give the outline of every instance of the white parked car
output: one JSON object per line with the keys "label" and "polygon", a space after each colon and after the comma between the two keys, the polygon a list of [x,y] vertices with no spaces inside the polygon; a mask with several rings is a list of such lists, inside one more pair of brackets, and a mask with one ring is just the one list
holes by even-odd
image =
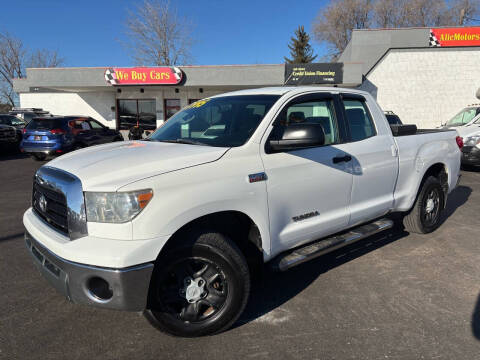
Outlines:
{"label": "white parked car", "polygon": [[464,145],[462,148],[462,156],[461,161],[463,165],[471,165],[475,166],[480,165],[480,113],[474,119],[464,126],[458,127],[456,129],[457,133],[462,139]]}
{"label": "white parked car", "polygon": [[459,128],[467,125],[479,119],[480,115],[480,104],[470,104],[458,113],[444,124],[442,124],[442,127],[453,128]]}
{"label": "white parked car", "polygon": [[253,270],[265,263],[281,271],[391,227],[393,223],[384,216],[393,212],[402,212],[407,230],[426,234],[437,228],[449,194],[459,180],[460,153],[455,130],[417,130],[415,126],[402,125],[390,127],[381,109],[369,93],[350,89],[311,87],[280,87],[239,91],[202,100],[178,112],[145,141],[134,141],[102,145],[73,152],[51,161],[38,170],[34,179],[32,205],[24,214],[26,244],[40,270],[56,289],[73,302],[108,308],[144,312],[151,323],[161,330],[177,336],[196,336],[217,333],[231,326],[241,314],[248,300],[251,280],[259,274]]}

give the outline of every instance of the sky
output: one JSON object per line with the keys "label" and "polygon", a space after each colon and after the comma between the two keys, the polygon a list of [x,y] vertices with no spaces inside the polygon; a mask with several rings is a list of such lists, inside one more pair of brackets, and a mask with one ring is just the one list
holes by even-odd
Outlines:
{"label": "sky", "polygon": [[[195,42],[191,50],[194,65],[245,64],[267,64],[284,63],[283,56],[289,56],[287,45],[296,28],[300,25],[304,25],[307,32],[311,33],[311,25],[321,8],[325,6],[326,0],[298,0],[294,1],[270,0],[217,1],[171,0],[179,14],[193,23],[194,30],[192,34]],[[118,67],[135,65],[121,42],[126,37],[124,24],[129,10],[133,10],[142,1],[112,0],[84,0],[80,1],[66,0],[17,0],[2,3],[2,10],[0,14],[0,31],[7,31],[22,40],[28,49],[46,48],[58,51],[64,59],[64,66],[73,67],[114,66]],[[315,53],[321,56],[326,54],[326,48],[312,39],[311,43]]]}

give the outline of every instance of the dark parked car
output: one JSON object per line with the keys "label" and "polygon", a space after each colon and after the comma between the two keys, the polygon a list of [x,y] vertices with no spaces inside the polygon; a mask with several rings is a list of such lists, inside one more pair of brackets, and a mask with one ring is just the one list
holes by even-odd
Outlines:
{"label": "dark parked car", "polygon": [[16,130],[16,138],[17,136],[16,142],[19,144],[22,139],[22,135],[23,129],[26,125],[26,122],[20,118],[17,117],[13,115],[7,114],[0,114],[0,125],[5,125],[14,127]]}
{"label": "dark parked car", "polygon": [[391,111],[386,111],[384,112],[388,122],[391,125],[402,125],[402,123],[398,115]]}
{"label": "dark parked car", "polygon": [[106,127],[91,117],[75,116],[54,116],[56,117],[33,118],[23,131],[23,139],[20,146],[22,152],[31,154],[36,160],[43,160],[49,155],[59,155],[66,152],[93,145],[101,144],[116,141],[122,141],[123,138],[119,131]]}
{"label": "dark parked car", "polygon": [[34,117],[45,117],[54,116],[49,113],[49,111],[44,110],[41,108],[19,108],[15,107],[8,113],[11,115],[18,116],[16,117],[23,119],[27,125]]}
{"label": "dark parked car", "polygon": [[18,144],[18,140],[16,132],[16,130],[13,126],[5,125],[0,124],[0,146],[4,146],[9,147],[14,146]]}

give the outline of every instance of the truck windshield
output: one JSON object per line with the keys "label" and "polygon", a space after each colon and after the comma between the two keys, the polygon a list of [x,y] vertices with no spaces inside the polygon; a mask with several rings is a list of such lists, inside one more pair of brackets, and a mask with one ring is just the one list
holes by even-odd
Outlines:
{"label": "truck windshield", "polygon": [[188,106],[173,116],[150,136],[149,140],[153,141],[187,143],[197,145],[204,145],[220,147],[234,147],[243,145],[251,136],[273,104],[277,101],[280,96],[274,95],[242,95],[240,96],[226,96],[200,100]]}
{"label": "truck windshield", "polygon": [[465,108],[457,114],[446,123],[446,126],[449,127],[461,126],[466,124],[470,122],[476,116],[477,112],[477,108]]}

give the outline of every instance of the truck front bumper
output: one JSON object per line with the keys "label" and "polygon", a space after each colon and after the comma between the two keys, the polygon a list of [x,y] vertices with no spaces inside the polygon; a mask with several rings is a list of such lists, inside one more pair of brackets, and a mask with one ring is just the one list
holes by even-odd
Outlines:
{"label": "truck front bumper", "polygon": [[124,268],[105,268],[71,262],[56,255],[44,247],[26,231],[25,240],[27,248],[40,272],[51,284],[58,291],[69,300],[75,303],[92,305],[106,308],[131,311],[141,311],[146,308],[149,285],[154,264],[150,263]]}

